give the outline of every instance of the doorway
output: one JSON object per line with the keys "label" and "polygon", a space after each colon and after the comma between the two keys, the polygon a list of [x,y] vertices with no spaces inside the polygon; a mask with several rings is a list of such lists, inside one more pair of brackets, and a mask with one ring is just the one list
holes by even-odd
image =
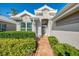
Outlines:
{"label": "doorway", "polygon": [[42,36],[47,34],[48,23],[48,19],[42,19]]}

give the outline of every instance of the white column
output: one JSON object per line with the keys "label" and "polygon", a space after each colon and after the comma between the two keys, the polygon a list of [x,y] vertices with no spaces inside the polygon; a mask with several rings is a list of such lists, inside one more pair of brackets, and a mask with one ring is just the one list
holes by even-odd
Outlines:
{"label": "white column", "polygon": [[38,37],[41,37],[41,27],[42,23],[41,22],[41,18],[40,21],[38,24],[39,24],[38,29]]}
{"label": "white column", "polygon": [[56,26],[56,22],[52,21],[52,31]]}
{"label": "white column", "polygon": [[32,31],[35,32],[36,31],[35,26],[35,22],[33,18],[32,27]]}
{"label": "white column", "polygon": [[26,27],[25,30],[26,32],[27,30],[27,22],[25,22]]}
{"label": "white column", "polygon": [[17,22],[16,25],[16,31],[20,31],[21,30],[21,26],[20,22]]}
{"label": "white column", "polygon": [[48,24],[48,36],[50,36],[52,32],[51,33],[52,27],[52,23],[51,19],[49,19]]}

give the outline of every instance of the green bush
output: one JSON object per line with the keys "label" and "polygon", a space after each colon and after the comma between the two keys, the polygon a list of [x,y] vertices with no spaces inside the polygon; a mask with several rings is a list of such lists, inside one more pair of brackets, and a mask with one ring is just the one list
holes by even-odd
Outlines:
{"label": "green bush", "polygon": [[0,38],[13,38],[18,39],[31,38],[35,38],[35,33],[34,32],[30,32],[20,31],[7,31],[5,32],[0,32]]}
{"label": "green bush", "polygon": [[79,56],[79,52],[76,48],[71,46],[72,45],[64,44],[57,44],[53,46],[54,52],[57,54],[55,55],[62,56]]}
{"label": "green bush", "polygon": [[56,55],[61,56],[79,56],[79,50],[78,50],[74,47],[73,47],[70,45],[63,43],[62,44],[57,42],[59,41],[55,38],[57,37],[51,36],[49,38],[48,36],[49,42]]}
{"label": "green bush", "polygon": [[51,46],[53,46],[58,43],[58,41],[56,37],[54,36],[50,36],[48,37],[49,41],[49,44],[50,42]]}
{"label": "green bush", "polygon": [[29,38],[22,40],[24,39],[4,39],[0,38],[0,56],[23,56],[30,55],[35,51],[36,47],[36,40],[35,42],[34,38]]}

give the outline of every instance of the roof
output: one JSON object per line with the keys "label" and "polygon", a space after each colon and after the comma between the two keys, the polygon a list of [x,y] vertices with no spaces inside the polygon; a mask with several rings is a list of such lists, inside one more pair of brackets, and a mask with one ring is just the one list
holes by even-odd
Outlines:
{"label": "roof", "polygon": [[67,4],[61,9],[57,15],[58,16],[62,14],[67,11],[67,10],[71,8],[75,5],[76,5],[76,3],[72,4],[73,3],[69,3]]}
{"label": "roof", "polygon": [[3,16],[0,16],[0,21],[3,22],[11,23],[16,24],[16,21],[13,20]]}
{"label": "roof", "polygon": [[46,8],[50,10],[56,10],[52,8],[47,5],[45,5],[41,7],[36,10],[44,10],[42,9]]}
{"label": "roof", "polygon": [[[76,4],[73,6],[70,4],[68,5],[62,9],[61,13],[60,14],[55,16],[53,19],[53,21],[56,21],[69,15],[70,14],[71,14],[79,10],[79,8],[78,10],[79,4]],[[64,8],[68,8],[64,13],[62,13]],[[69,8],[70,7],[72,6],[72,8]],[[70,5],[70,6],[69,7],[69,5]]]}
{"label": "roof", "polygon": [[34,17],[34,15],[30,13],[26,10],[24,10],[24,11],[12,17],[19,17],[25,14],[27,14],[33,17]]}

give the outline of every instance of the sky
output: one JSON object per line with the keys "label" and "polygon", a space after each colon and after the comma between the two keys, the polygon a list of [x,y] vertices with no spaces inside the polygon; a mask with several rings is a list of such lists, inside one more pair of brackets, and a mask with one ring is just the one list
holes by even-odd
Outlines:
{"label": "sky", "polygon": [[9,16],[10,12],[11,14],[11,9],[14,8],[16,9],[18,13],[23,12],[21,11],[26,10],[31,13],[34,14],[34,9],[37,9],[41,7],[46,4],[50,7],[54,9],[57,9],[59,13],[59,11],[68,3],[0,3],[0,15],[7,16]]}

